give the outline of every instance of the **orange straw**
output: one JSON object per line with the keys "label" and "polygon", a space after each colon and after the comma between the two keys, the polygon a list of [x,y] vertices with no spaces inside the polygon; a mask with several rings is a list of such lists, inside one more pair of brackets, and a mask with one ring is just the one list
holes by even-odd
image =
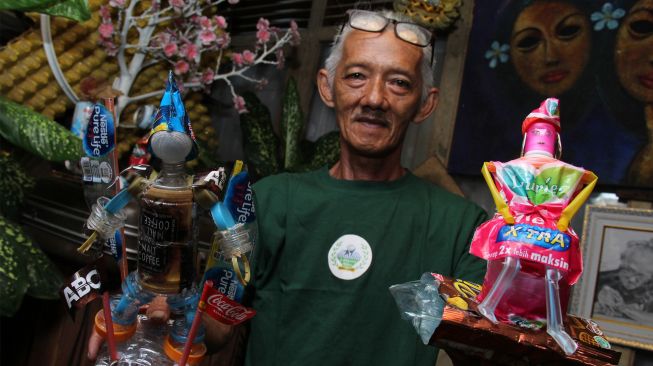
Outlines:
{"label": "orange straw", "polygon": [[204,310],[206,306],[206,299],[208,295],[208,289],[212,287],[213,283],[211,280],[207,280],[204,284],[203,290],[199,301],[195,316],[192,323],[187,339],[185,343],[183,352],[180,360],[178,366],[185,366],[186,363],[190,354],[193,343],[196,333],[201,321],[201,317]]}
{"label": "orange straw", "polygon": [[118,360],[118,357],[116,349],[116,345],[112,320],[111,315],[110,303],[109,298],[109,292],[105,291],[102,296],[103,300],[103,309],[108,347],[110,356],[112,361]]}

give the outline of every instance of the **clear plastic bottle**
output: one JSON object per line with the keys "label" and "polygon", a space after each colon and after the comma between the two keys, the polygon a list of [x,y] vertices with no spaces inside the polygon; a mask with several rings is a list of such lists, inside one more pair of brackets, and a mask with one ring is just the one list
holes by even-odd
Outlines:
{"label": "clear plastic bottle", "polygon": [[121,210],[114,214],[107,211],[105,208],[110,199],[106,197],[99,197],[96,202],[91,208],[91,213],[87,220],[84,228],[84,232],[88,237],[95,231],[98,237],[92,245],[90,249],[84,253],[93,258],[99,257],[106,248],[116,257],[117,251],[116,245],[122,245],[117,243],[121,239],[119,235],[116,235],[123,226],[127,217],[125,211]]}
{"label": "clear plastic bottle", "polygon": [[183,161],[178,163],[164,163],[159,175],[152,185],[145,191],[140,200],[141,211],[139,224],[138,253],[138,269],[139,281],[144,289],[157,294],[175,294],[186,288],[191,287],[196,277],[195,266],[197,257],[196,244],[197,231],[195,223],[196,215],[196,208],[193,198],[192,188],[185,170]]}
{"label": "clear plastic bottle", "polygon": [[214,234],[210,262],[208,263],[205,275],[205,279],[211,279],[214,283],[214,287],[224,294],[230,299],[240,303],[242,302],[246,286],[249,281],[253,265],[251,254],[256,243],[257,231],[257,227],[255,223],[239,223],[234,226],[226,230],[218,231]]}

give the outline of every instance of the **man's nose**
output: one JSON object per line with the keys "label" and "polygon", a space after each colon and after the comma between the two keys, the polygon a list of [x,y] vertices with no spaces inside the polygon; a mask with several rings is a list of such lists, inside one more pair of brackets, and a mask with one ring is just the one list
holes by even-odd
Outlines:
{"label": "man's nose", "polygon": [[375,109],[384,109],[387,107],[386,92],[385,88],[386,86],[384,80],[381,78],[371,78],[367,86],[365,93],[361,102],[364,106]]}

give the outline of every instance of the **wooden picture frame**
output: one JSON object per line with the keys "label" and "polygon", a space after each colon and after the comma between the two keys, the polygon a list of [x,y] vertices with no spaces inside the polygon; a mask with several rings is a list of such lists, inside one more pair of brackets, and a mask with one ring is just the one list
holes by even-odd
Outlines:
{"label": "wooden picture frame", "polygon": [[570,313],[592,319],[599,324],[607,339],[615,344],[649,350],[653,350],[653,263],[649,263],[653,257],[653,210],[588,205],[585,212],[583,236],[581,242],[584,264],[584,271],[579,281],[575,284],[569,309]]}

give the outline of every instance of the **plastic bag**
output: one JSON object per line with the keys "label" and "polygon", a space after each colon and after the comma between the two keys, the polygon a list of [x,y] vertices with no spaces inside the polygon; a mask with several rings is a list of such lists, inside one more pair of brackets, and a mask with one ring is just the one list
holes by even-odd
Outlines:
{"label": "plastic bag", "polygon": [[419,280],[401,284],[393,285],[389,289],[400,311],[402,319],[409,321],[418,333],[424,344],[428,344],[429,340],[441,321],[445,304],[444,300],[440,296],[438,290],[440,283],[433,277],[431,273],[424,273]]}

